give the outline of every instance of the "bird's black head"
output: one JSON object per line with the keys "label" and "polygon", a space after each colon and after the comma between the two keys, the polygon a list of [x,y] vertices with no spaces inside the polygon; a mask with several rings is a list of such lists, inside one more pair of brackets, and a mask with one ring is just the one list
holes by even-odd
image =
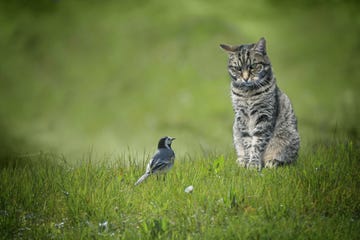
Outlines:
{"label": "bird's black head", "polygon": [[171,147],[172,141],[176,138],[174,138],[167,136],[162,138],[159,141],[158,145],[158,149],[162,148],[166,148],[170,149]]}

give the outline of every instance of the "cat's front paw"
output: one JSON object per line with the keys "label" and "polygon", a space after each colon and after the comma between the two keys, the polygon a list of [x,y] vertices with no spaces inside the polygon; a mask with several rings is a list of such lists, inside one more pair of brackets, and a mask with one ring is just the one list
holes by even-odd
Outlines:
{"label": "cat's front paw", "polygon": [[284,165],[284,163],[275,159],[271,159],[273,160],[266,161],[265,164],[265,168],[275,168],[279,166]]}
{"label": "cat's front paw", "polygon": [[249,169],[253,169],[256,170],[261,171],[262,167],[261,162],[257,161],[251,161],[245,166]]}
{"label": "cat's front paw", "polygon": [[243,158],[239,158],[238,157],[237,162],[240,167],[246,168],[247,164],[247,161]]}

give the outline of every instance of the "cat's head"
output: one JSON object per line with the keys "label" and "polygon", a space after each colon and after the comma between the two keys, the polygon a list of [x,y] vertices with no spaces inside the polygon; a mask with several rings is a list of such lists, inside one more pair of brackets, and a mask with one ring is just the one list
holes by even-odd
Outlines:
{"label": "cat's head", "polygon": [[223,44],[219,45],[222,49],[229,53],[229,58],[228,69],[232,82],[233,87],[245,90],[253,90],[261,87],[267,84],[272,78],[272,73],[270,61],[267,55],[266,50],[266,40],[262,37],[257,43],[251,44],[242,45],[234,46]]}

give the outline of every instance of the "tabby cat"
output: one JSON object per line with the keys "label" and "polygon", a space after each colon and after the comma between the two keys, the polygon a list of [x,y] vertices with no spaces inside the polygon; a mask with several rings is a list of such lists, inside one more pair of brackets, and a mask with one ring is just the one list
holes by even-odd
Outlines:
{"label": "tabby cat", "polygon": [[231,79],[231,92],[232,104],[235,115],[233,127],[233,139],[236,152],[238,157],[237,161],[241,166],[260,170],[264,167],[273,167],[294,162],[297,158],[300,145],[300,140],[297,128],[297,121],[290,101],[287,95],[278,88],[269,58],[266,52],[266,41],[262,37],[257,43],[235,46],[220,44],[221,48],[228,52],[229,56],[228,69]]}

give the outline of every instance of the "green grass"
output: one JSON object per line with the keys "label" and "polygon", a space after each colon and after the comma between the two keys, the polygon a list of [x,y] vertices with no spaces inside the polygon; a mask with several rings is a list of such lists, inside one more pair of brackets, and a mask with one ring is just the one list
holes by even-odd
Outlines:
{"label": "green grass", "polygon": [[[91,153],[77,164],[70,164],[62,157],[45,154],[36,157],[13,160],[22,162],[2,169],[0,173],[1,198],[0,231],[4,239],[18,238],[23,239],[174,239],[356,239],[360,233],[360,212],[359,191],[360,183],[359,146],[354,146],[352,141],[345,141],[319,145],[311,150],[303,151],[295,165],[276,169],[264,169],[261,173],[239,168],[235,165],[234,156],[217,155],[207,156],[187,156],[176,160],[175,166],[164,181],[153,176],[135,188],[134,183],[144,170],[146,164],[137,159],[147,161],[147,156],[119,156],[112,159],[101,157],[95,159]],[[183,192],[188,185],[194,185],[194,191],[190,194]]]}

